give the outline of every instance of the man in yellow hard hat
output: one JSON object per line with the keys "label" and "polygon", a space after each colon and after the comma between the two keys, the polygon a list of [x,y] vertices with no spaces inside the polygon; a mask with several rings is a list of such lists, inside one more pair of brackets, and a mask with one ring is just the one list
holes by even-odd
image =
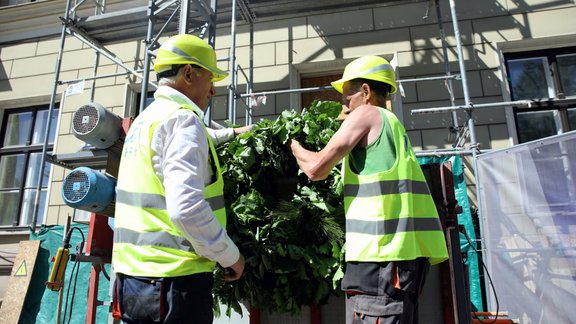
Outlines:
{"label": "man in yellow hard hat", "polygon": [[154,95],[155,100],[133,121],[125,140],[118,175],[116,202],[113,256],[112,261],[117,277],[115,291],[116,299],[114,314],[126,323],[213,323],[212,298],[213,272],[216,262],[226,269],[225,280],[237,280],[243,274],[245,260],[226,232],[226,214],[223,196],[223,182],[219,162],[212,142],[203,123],[203,115],[215,93],[213,82],[224,79],[228,74],[217,67],[215,51],[204,40],[192,35],[177,35],[170,38],[159,48],[154,66],[160,84]]}
{"label": "man in yellow hard hat", "polygon": [[332,169],[343,159],[342,171],[344,200],[346,220],[346,269],[342,287],[346,294],[346,323],[417,323],[417,300],[423,286],[429,265],[439,263],[448,258],[445,239],[436,209],[423,174],[404,128],[394,114],[386,109],[386,97],[396,91],[394,70],[387,60],[378,56],[364,56],[353,61],[346,66],[342,78],[332,83],[333,87],[342,94],[343,113],[347,115],[340,128],[321,152],[314,152],[304,149],[295,139],[291,143],[291,149],[300,167],[311,180],[321,180],[327,177]]}

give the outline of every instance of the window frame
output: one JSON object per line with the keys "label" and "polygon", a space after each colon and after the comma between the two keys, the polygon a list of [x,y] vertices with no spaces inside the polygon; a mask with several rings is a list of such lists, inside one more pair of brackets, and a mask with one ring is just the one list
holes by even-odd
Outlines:
{"label": "window frame", "polygon": [[509,96],[511,100],[519,100],[513,93],[512,79],[509,61],[516,60],[539,58],[545,58],[548,64],[548,68],[545,73],[550,75],[552,84],[548,85],[553,91],[551,98],[533,98],[524,100],[533,100],[534,104],[529,107],[523,106],[512,106],[513,123],[514,131],[514,140],[515,144],[526,142],[522,142],[518,115],[526,113],[552,111],[554,117],[556,128],[556,133],[560,134],[571,130],[571,127],[576,130],[576,125],[570,125],[569,120],[569,111],[576,110],[576,95],[570,96],[566,96],[565,91],[558,68],[557,57],[569,55],[576,55],[576,46],[567,46],[567,47],[520,51],[502,53],[504,71],[507,77],[505,82],[507,87]]}
{"label": "window frame", "polygon": [[[22,180],[18,187],[6,188],[0,189],[1,193],[16,191],[18,192],[18,200],[17,213],[14,218],[10,220],[11,225],[0,225],[0,231],[9,229],[29,227],[31,224],[21,224],[21,219],[26,216],[22,214],[27,190],[36,190],[38,183],[34,183],[31,189],[31,185],[27,185],[30,173],[30,163],[33,159],[33,154],[42,154],[44,144],[44,140],[38,143],[32,143],[38,117],[42,112],[49,112],[49,105],[43,104],[28,107],[8,109],[2,110],[2,122],[0,125],[0,157],[11,156],[18,154],[24,154]],[[7,129],[10,115],[15,114],[32,112],[31,125],[27,135],[26,143],[18,145],[3,146],[7,135]],[[50,177],[52,170],[48,171],[48,179],[44,185],[42,185],[44,176],[37,179],[41,184],[41,189],[40,196],[44,191],[46,196],[45,207],[45,211],[48,206],[48,190],[50,182]],[[49,132],[49,136],[54,132],[54,137],[52,141],[48,143],[47,149],[47,153],[51,152],[54,148],[54,144],[58,135],[56,129],[58,122],[50,124],[53,131]],[[58,117],[59,107],[54,107],[52,117]],[[38,220],[45,221],[45,215],[39,215]],[[45,160],[44,160],[45,168],[52,166]],[[40,170],[35,166],[32,171],[37,173]],[[50,114],[46,114],[47,119]]]}
{"label": "window frame", "polygon": [[[19,0],[21,1],[16,1],[16,3],[8,3],[4,4],[3,2],[0,2],[0,8],[7,7],[15,6],[24,4],[36,2],[36,0]],[[9,0],[6,1],[9,2]]]}

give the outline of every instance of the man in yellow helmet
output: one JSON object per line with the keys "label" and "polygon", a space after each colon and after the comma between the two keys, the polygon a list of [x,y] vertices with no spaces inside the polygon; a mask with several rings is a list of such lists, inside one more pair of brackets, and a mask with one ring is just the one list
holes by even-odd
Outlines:
{"label": "man in yellow helmet", "polygon": [[159,48],[154,66],[160,84],[154,95],[155,100],[133,122],[126,137],[121,158],[117,187],[113,255],[112,264],[117,275],[115,313],[126,323],[213,323],[212,298],[213,272],[216,262],[226,269],[225,280],[238,280],[244,271],[244,258],[226,232],[226,215],[223,197],[223,180],[213,143],[203,123],[203,114],[215,92],[213,83],[226,77],[227,73],[217,68],[215,51],[204,40],[192,35],[178,35],[170,38]]}
{"label": "man in yellow helmet", "polygon": [[363,56],[346,65],[342,79],[332,82],[333,87],[342,94],[343,112],[346,116],[340,128],[321,152],[314,152],[304,149],[295,139],[291,143],[291,149],[300,167],[311,180],[321,180],[327,177],[332,169],[343,159],[342,174],[344,186],[344,202],[346,218],[346,269],[342,287],[346,294],[346,323],[417,323],[417,300],[423,286],[429,265],[441,262],[448,258],[445,239],[435,206],[405,130],[395,115],[386,109],[386,97],[396,91],[394,70],[387,60],[377,56]]}

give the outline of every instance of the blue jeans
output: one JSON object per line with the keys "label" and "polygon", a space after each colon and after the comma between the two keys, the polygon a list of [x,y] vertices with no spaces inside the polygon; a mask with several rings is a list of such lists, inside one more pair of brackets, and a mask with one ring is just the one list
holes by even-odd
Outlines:
{"label": "blue jeans", "polygon": [[213,322],[213,302],[212,295],[213,277],[212,273],[200,273],[186,276],[162,278],[134,277],[122,274],[117,274],[116,285],[117,298],[121,314],[122,321],[129,324],[176,323],[188,323],[192,322],[201,324]]}

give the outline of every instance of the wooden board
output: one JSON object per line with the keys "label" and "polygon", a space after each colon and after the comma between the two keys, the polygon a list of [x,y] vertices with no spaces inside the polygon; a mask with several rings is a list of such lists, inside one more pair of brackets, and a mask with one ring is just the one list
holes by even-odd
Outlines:
{"label": "wooden board", "polygon": [[14,262],[11,275],[8,282],[8,286],[0,310],[0,323],[18,323],[23,307],[25,299],[32,276],[33,271],[40,245],[40,240],[34,240],[32,241],[21,241],[19,244],[19,250]]}

